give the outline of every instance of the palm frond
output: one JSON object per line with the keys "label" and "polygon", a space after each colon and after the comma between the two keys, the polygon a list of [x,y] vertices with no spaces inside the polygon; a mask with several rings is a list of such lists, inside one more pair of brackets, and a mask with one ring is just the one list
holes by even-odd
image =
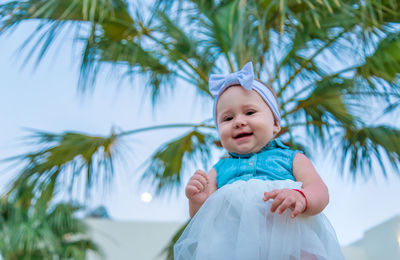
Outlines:
{"label": "palm frond", "polygon": [[88,234],[88,227],[86,223],[74,216],[75,213],[83,209],[83,207],[69,203],[67,204],[58,204],[49,210],[48,209],[45,217],[46,221],[55,235],[59,238],[61,238],[60,247],[58,254],[65,258],[80,259],[86,259],[87,255],[87,250],[91,250],[91,251],[101,255],[101,251],[97,244],[90,240]]}
{"label": "palm frond", "polygon": [[[113,41],[105,37],[96,41],[93,46],[89,47],[88,51],[93,53],[87,56],[94,59],[86,61],[82,66],[82,76],[81,80],[94,82],[102,68],[107,66],[110,64],[117,64],[120,66],[114,69],[119,69],[124,65],[126,69],[125,76],[132,77],[136,75],[144,75],[148,79],[147,84],[147,88],[151,93],[153,105],[159,96],[162,86],[167,86],[168,82],[168,88],[173,89],[174,72],[169,69],[167,65],[162,62],[160,55],[161,54],[156,51],[145,49],[138,43],[131,41]],[[86,71],[91,72],[90,76],[88,76]]]}
{"label": "palm frond", "polygon": [[7,29],[11,28],[24,20],[33,19],[40,19],[59,22],[60,21],[81,21],[101,24],[105,22],[124,24],[129,24],[132,20],[127,9],[128,8],[127,3],[123,0],[87,0],[83,1],[75,0],[47,0],[27,0],[25,1],[11,1],[5,4],[0,5],[0,13],[2,16],[0,31],[2,32]]}
{"label": "palm frond", "polygon": [[11,188],[7,194],[14,196],[24,193],[23,188],[29,187],[32,193],[29,197],[35,197],[37,193],[41,195],[39,199],[49,202],[54,194],[56,182],[62,179],[66,180],[66,176],[70,176],[69,183],[66,183],[64,187],[72,187],[82,181],[86,184],[86,192],[88,193],[94,185],[100,182],[104,185],[109,182],[113,174],[113,156],[115,153],[117,138],[114,133],[107,137],[91,136],[79,133],[69,132],[58,134],[36,131],[29,138],[34,142],[44,146],[37,151],[9,158],[8,160],[15,160],[19,161],[25,165],[23,170],[19,176],[14,180]]}
{"label": "palm frond", "polygon": [[399,163],[400,161],[400,149],[399,145],[400,139],[400,130],[396,128],[384,125],[377,126],[356,128],[348,128],[342,137],[342,141],[338,144],[336,149],[342,156],[341,160],[342,170],[346,167],[345,163],[349,163],[350,171],[354,178],[359,175],[367,177],[377,173],[372,169],[380,168],[384,176],[387,176],[387,166],[385,166],[385,162],[390,163],[394,172],[400,175]]}
{"label": "palm frond", "polygon": [[67,204],[57,204],[54,206],[50,207],[50,209],[46,209],[46,213],[45,217],[48,225],[52,228],[56,235],[63,236],[68,233],[64,233],[67,231],[71,233],[82,233],[82,234],[87,232],[87,226],[82,222],[78,219],[74,217],[75,213],[80,211],[84,208],[77,204],[69,203]]}
{"label": "palm frond", "polygon": [[203,167],[206,168],[206,167],[211,155],[211,151],[212,143],[214,139],[213,135],[205,133],[201,133],[195,129],[180,137],[159,147],[149,160],[149,165],[145,171],[143,177],[144,180],[148,180],[157,188],[156,190],[157,194],[167,191],[169,191],[180,186],[182,181],[184,170],[188,165],[188,162],[194,162],[199,160],[203,163]]}
{"label": "palm frond", "polygon": [[[170,19],[166,14],[162,12],[158,12],[157,15],[159,15],[161,24],[159,30],[163,32],[166,37],[161,39],[165,44],[166,48],[167,48],[173,52],[169,54],[170,59],[173,61],[188,59],[187,60],[197,56],[196,48],[197,43],[194,37],[190,34],[190,25],[188,25],[189,28],[185,28],[185,31],[175,22]],[[173,45],[170,47],[166,45]]]}
{"label": "palm frond", "polygon": [[88,258],[87,254],[89,250],[92,252],[96,253],[99,257],[103,257],[99,259],[104,259],[104,255],[98,245],[96,244],[92,241],[88,239],[78,239],[80,240],[67,241],[63,241],[61,245],[61,249],[59,255],[65,259],[71,259],[84,260]]}
{"label": "palm frond", "polygon": [[15,29],[19,23],[29,20],[42,20],[35,31],[24,43],[21,47],[22,50],[27,47],[29,43],[33,42],[33,46],[25,60],[25,64],[36,50],[40,50],[38,54],[36,63],[40,63],[48,49],[54,44],[56,37],[61,35],[64,28],[75,25],[78,35],[83,32],[84,36],[79,36],[76,40],[84,43],[84,49],[82,53],[81,74],[78,83],[81,90],[85,90],[88,85],[91,86],[95,84],[95,76],[99,70],[94,64],[97,57],[96,43],[103,35],[114,41],[120,41],[125,38],[134,37],[137,33],[133,26],[133,19],[131,18],[127,9],[128,7],[124,0],[88,0],[84,1],[76,0],[53,0],[47,1],[41,0],[37,1],[31,0],[25,1],[11,2],[6,4],[0,5],[0,13],[4,15],[0,17],[0,33]]}
{"label": "palm frond", "polygon": [[173,260],[174,258],[174,246],[177,241],[184,231],[188,224],[189,224],[190,220],[189,220],[184,224],[183,224],[173,236],[169,242],[165,247],[160,253],[159,256],[161,256],[165,255],[166,259],[167,260]]}
{"label": "palm frond", "polygon": [[288,126],[292,124],[296,125],[299,121],[303,121],[309,134],[317,136],[322,140],[326,135],[330,135],[332,131],[332,128],[337,128],[337,126],[347,127],[356,125],[359,120],[352,112],[358,107],[353,105],[353,106],[344,99],[343,95],[345,91],[353,88],[355,83],[351,80],[336,78],[329,78],[315,83],[315,87],[309,95],[304,99],[296,100],[296,105],[284,115],[282,116],[285,117],[291,114],[291,120]]}
{"label": "palm frond", "polygon": [[369,56],[365,58],[365,63],[357,68],[357,75],[362,77],[365,79],[370,80],[376,77],[385,80],[386,82],[395,84],[399,87],[400,63],[400,32],[390,34],[379,42],[378,46],[376,48],[374,53]]}
{"label": "palm frond", "polygon": [[234,34],[236,28],[235,24],[236,20],[232,19],[238,14],[238,1],[234,1],[222,3],[218,6],[210,1],[198,1],[196,3],[197,7],[200,12],[193,16],[192,20],[198,20],[202,28],[201,35],[207,39],[207,43],[214,52],[224,55],[224,57],[231,71],[234,71],[234,62],[229,54],[232,49]]}
{"label": "palm frond", "polygon": [[70,204],[56,204],[52,209],[44,208],[36,209],[29,207],[21,206],[13,200],[7,200],[3,198],[0,202],[0,235],[2,238],[0,244],[0,254],[6,259],[50,259],[56,257],[62,259],[74,257],[73,259],[84,259],[88,250],[99,254],[98,246],[90,239],[84,238],[87,227],[83,221],[73,215],[81,208]]}

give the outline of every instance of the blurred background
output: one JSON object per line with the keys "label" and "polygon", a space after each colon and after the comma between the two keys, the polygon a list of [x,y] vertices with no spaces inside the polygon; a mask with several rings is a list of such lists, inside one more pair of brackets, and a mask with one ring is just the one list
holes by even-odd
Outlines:
{"label": "blurred background", "polygon": [[273,86],[282,105],[283,123],[282,138],[294,148],[304,150],[311,159],[329,188],[331,201],[325,211],[336,231],[346,259],[396,259],[400,257],[399,156],[400,152],[399,111],[399,76],[400,70],[399,5],[394,1],[166,1],[60,1],[0,1],[0,120],[0,181],[1,201],[0,233],[3,241],[0,245],[2,259],[44,259],[49,256],[77,259],[98,259],[102,255],[107,259],[171,259],[170,246],[189,217],[187,203],[183,191],[185,183],[196,168],[208,170],[225,152],[215,144],[218,139],[212,120],[212,100],[208,92],[207,81],[209,73],[227,73],[238,69],[251,60],[260,79]]}

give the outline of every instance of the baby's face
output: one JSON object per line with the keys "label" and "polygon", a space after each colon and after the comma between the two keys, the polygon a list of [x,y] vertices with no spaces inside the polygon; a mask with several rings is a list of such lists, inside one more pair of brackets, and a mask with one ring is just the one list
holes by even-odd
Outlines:
{"label": "baby's face", "polygon": [[221,142],[224,148],[231,152],[239,154],[254,153],[260,151],[274,136],[280,129],[279,123],[275,120],[272,112],[266,103],[256,91],[248,91],[240,86],[233,86],[226,89],[219,98],[216,108],[217,122]]}

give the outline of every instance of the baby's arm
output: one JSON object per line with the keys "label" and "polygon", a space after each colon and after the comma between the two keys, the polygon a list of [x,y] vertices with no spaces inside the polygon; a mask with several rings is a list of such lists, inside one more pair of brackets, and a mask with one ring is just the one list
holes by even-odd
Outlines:
{"label": "baby's arm", "polygon": [[186,195],[189,200],[189,210],[191,219],[197,212],[205,201],[211,194],[217,190],[216,177],[216,171],[213,167],[208,174],[201,170],[197,170],[194,174],[189,180],[185,190]]}
{"label": "baby's arm", "polygon": [[294,158],[293,165],[293,174],[296,180],[303,183],[302,190],[305,195],[307,199],[307,209],[303,214],[310,215],[314,215],[320,213],[327,205],[329,201],[329,195],[327,187],[315,169],[313,165],[309,159],[303,154],[297,153]]}
{"label": "baby's arm", "polygon": [[307,199],[305,199],[301,193],[295,190],[288,189],[276,190],[270,192],[266,192],[264,196],[264,200],[274,199],[274,200],[271,206],[271,211],[281,213],[289,207],[292,211],[292,217],[296,217],[298,214],[302,213],[306,215],[314,215],[320,213],[325,208],[329,201],[328,189],[317,172],[309,159],[304,155],[300,153],[297,153],[294,158],[293,163],[293,174],[296,180],[304,183],[301,190]]}

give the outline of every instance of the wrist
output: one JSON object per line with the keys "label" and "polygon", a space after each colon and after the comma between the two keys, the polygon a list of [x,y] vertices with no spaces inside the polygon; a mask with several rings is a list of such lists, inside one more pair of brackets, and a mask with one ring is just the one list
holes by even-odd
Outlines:
{"label": "wrist", "polygon": [[308,202],[307,198],[303,191],[302,191],[299,189],[291,189],[295,191],[296,191],[302,195],[304,197],[305,201],[305,207],[303,211],[301,212],[303,213],[307,210]]}
{"label": "wrist", "polygon": [[208,196],[206,197],[194,197],[188,198],[189,202],[189,205],[197,206],[199,207],[207,200]]}

